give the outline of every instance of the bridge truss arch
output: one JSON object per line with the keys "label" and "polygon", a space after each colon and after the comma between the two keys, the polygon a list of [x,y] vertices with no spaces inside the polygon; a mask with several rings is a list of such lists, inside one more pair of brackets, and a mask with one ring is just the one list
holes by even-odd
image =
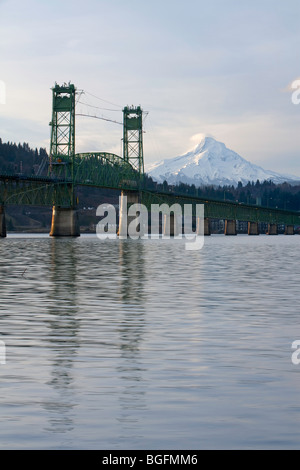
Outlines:
{"label": "bridge truss arch", "polygon": [[74,158],[74,185],[94,186],[115,189],[139,189],[141,179],[139,172],[135,170],[129,162],[127,162],[121,157],[115,154],[107,152],[89,152],[76,154]]}

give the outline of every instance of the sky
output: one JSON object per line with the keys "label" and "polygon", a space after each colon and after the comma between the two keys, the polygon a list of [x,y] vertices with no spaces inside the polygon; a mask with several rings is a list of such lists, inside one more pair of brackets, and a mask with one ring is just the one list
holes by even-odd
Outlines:
{"label": "sky", "polygon": [[128,105],[141,106],[144,111],[144,157],[146,166],[156,161],[181,155],[195,147],[203,133],[212,136],[251,162],[271,170],[300,176],[300,105],[293,97],[297,91],[291,87],[300,76],[300,0],[153,0],[146,2],[135,0],[0,0],[0,136],[4,142],[28,142],[31,147],[45,147],[49,152],[52,97],[51,90],[55,83],[71,82],[77,87],[77,113],[107,118],[117,123],[81,116],[76,117],[76,152],[105,151],[121,155],[123,107]]}

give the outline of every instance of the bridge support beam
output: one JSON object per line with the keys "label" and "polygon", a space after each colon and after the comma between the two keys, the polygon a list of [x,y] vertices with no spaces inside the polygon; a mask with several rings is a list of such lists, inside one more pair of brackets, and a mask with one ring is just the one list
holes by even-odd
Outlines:
{"label": "bridge support beam", "polygon": [[206,236],[210,236],[211,234],[210,224],[210,220],[209,218],[205,218],[204,221],[204,235]]}
{"label": "bridge support beam", "polygon": [[[210,223],[210,219],[208,218],[204,218],[204,236],[210,236],[211,234]],[[196,231],[197,235],[201,235],[200,230],[201,232],[201,230],[200,226],[201,222],[200,218],[197,218],[197,224]]]}
{"label": "bridge support beam", "polygon": [[52,215],[52,222],[51,227],[50,236],[57,237],[76,237],[80,236],[80,230],[77,211],[73,208],[64,208],[57,206],[53,206]]}
{"label": "bridge support beam", "polygon": [[294,227],[293,225],[286,225],[285,228],[285,235],[293,235],[295,234]]}
{"label": "bridge support beam", "polygon": [[139,192],[135,191],[126,190],[122,190],[121,193],[120,200],[119,223],[119,228],[118,233],[119,237],[123,238],[127,238],[128,234],[128,227],[131,221],[135,220],[136,216],[128,216],[128,208],[130,205],[139,203],[140,199]]}
{"label": "bridge support beam", "polygon": [[0,205],[0,238],[5,238],[6,236],[6,228],[5,213],[4,206],[2,205]]}
{"label": "bridge support beam", "polygon": [[233,236],[237,235],[236,224],[236,220],[225,220],[225,235],[232,236]]}
{"label": "bridge support beam", "polygon": [[248,235],[259,235],[259,227],[258,222],[248,222]]}
{"label": "bridge support beam", "polygon": [[269,224],[268,227],[267,235],[278,235],[278,228],[277,224]]}
{"label": "bridge support beam", "polygon": [[182,233],[182,229],[178,220],[176,216],[175,218],[174,212],[170,214],[164,214],[164,218],[163,235],[166,236],[170,236],[172,237],[180,235]]}

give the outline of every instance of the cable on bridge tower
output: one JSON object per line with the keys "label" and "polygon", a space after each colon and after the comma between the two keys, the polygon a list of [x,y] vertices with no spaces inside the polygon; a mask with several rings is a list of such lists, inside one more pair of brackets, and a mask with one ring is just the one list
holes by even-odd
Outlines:
{"label": "cable on bridge tower", "polygon": [[84,93],[89,95],[99,100],[112,105],[113,106],[117,107],[121,110],[122,110],[122,106],[103,99],[98,97],[97,96],[85,91],[84,92]]}
{"label": "cable on bridge tower", "polygon": [[90,115],[82,113],[76,113],[76,116],[81,116],[93,118],[106,121],[121,125],[123,126],[123,124],[124,123],[120,122],[106,118],[97,116],[95,115]]}
{"label": "cable on bridge tower", "polygon": [[[112,112],[122,112],[122,107],[109,101],[103,99],[83,90],[81,90],[81,91],[76,102],[76,104],[81,104],[90,108],[102,110]],[[91,96],[101,101],[116,107],[120,109],[113,109],[97,106],[81,101],[82,94],[86,94]],[[88,114],[83,112],[79,113],[76,113],[76,116],[81,116],[88,117],[114,123],[116,124],[123,125],[123,123],[107,117]]]}
{"label": "cable on bridge tower", "polygon": [[89,104],[78,100],[77,103],[79,103],[86,106],[97,109],[109,111],[116,112],[121,112],[121,110],[117,109],[113,109],[100,107]]}
{"label": "cable on bridge tower", "polygon": [[84,90],[76,90],[76,92],[75,96],[77,96],[77,100],[75,97],[75,105],[78,103],[81,97],[84,93]]}

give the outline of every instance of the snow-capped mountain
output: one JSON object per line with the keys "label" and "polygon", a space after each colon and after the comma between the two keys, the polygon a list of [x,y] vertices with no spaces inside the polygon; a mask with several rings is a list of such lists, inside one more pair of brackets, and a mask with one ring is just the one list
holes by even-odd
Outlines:
{"label": "snow-capped mountain", "polygon": [[195,184],[196,186],[211,185],[232,185],[236,186],[240,181],[244,184],[251,182],[271,180],[276,184],[287,182],[293,183],[300,182],[300,178],[292,175],[284,175],[271,171],[265,170],[259,166],[251,163],[243,158],[235,152],[229,149],[222,143],[217,141],[211,137],[203,136],[201,142],[191,151],[181,156],[149,165],[146,171],[155,181],[161,183],[165,180],[170,184],[176,185],[180,183]]}

